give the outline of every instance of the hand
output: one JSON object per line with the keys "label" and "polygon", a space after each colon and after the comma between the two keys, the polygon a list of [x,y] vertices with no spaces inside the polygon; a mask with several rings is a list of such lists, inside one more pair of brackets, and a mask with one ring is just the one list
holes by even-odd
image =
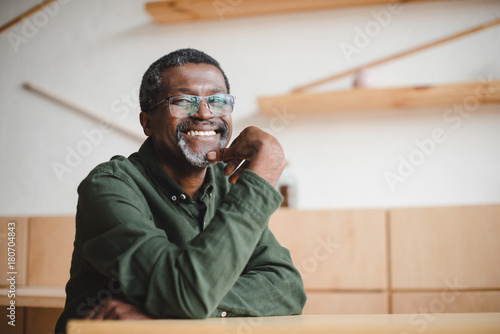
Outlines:
{"label": "hand", "polygon": [[[272,186],[276,186],[280,176],[284,169],[286,162],[282,148],[276,138],[256,127],[251,126],[244,129],[228,148],[224,148],[209,152],[206,157],[212,161],[223,161],[227,163],[224,171],[226,175],[230,175],[229,182],[234,184],[244,169],[248,169],[254,172],[271,184]],[[237,167],[243,162],[243,163],[238,169]]]}
{"label": "hand", "polygon": [[108,319],[119,320],[141,320],[154,319],[143,312],[137,307],[119,299],[113,298],[106,298],[99,303],[84,319],[104,320]]}

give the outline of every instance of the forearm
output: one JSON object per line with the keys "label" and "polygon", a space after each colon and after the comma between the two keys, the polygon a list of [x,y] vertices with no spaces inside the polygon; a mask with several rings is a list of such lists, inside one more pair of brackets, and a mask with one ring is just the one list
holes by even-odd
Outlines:
{"label": "forearm", "polygon": [[224,298],[212,316],[217,318],[222,312],[226,312],[228,316],[279,316],[301,314],[306,298],[304,291],[299,279],[295,276],[289,275],[281,278],[285,281],[277,282],[278,277],[272,274],[257,273],[250,276],[241,277]]}

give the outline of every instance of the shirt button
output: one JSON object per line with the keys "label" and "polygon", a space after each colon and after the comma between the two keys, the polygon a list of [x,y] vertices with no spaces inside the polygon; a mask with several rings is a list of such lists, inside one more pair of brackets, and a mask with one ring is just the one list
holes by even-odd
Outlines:
{"label": "shirt button", "polygon": [[175,195],[171,197],[172,201],[176,201],[177,199],[177,197]]}
{"label": "shirt button", "polygon": [[182,194],[181,193],[180,197],[183,201],[184,200],[186,199],[186,195]]}
{"label": "shirt button", "polygon": [[227,316],[227,312],[225,311],[223,311],[220,316],[222,317],[226,317]]}
{"label": "shirt button", "polygon": [[210,198],[213,198],[213,194],[211,192],[209,195]]}

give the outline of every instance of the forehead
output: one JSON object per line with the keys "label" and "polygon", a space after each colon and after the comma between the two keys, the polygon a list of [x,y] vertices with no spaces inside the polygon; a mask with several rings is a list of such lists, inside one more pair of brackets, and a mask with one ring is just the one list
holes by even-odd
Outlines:
{"label": "forehead", "polygon": [[175,90],[209,90],[227,92],[224,77],[217,67],[207,64],[201,64],[190,63],[183,65],[169,68],[163,71],[162,75],[163,77],[163,89],[168,91]]}

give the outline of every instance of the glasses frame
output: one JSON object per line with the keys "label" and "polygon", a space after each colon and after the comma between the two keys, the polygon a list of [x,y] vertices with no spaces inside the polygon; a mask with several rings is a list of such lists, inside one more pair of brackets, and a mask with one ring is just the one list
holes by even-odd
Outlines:
{"label": "glasses frame", "polygon": [[[149,110],[153,110],[165,102],[168,102],[169,106],[168,107],[170,112],[172,116],[180,118],[179,116],[175,115],[172,111],[170,107],[171,105],[170,100],[173,98],[184,96],[191,98],[195,97],[199,99],[198,106],[194,114],[193,115],[197,113],[199,110],[202,99],[205,99],[207,108],[213,115],[218,116],[224,116],[229,115],[233,112],[235,100],[236,100],[236,96],[229,94],[225,94],[221,93],[219,94],[214,94],[207,96],[199,96],[195,95],[183,94],[175,95],[166,97],[152,106]],[[226,97],[228,96],[231,97],[232,101],[232,108],[231,113],[227,114],[216,114],[211,108],[209,103],[208,102],[208,98],[215,96],[219,96],[222,95]],[[188,116],[185,117],[191,117],[192,115]]]}

